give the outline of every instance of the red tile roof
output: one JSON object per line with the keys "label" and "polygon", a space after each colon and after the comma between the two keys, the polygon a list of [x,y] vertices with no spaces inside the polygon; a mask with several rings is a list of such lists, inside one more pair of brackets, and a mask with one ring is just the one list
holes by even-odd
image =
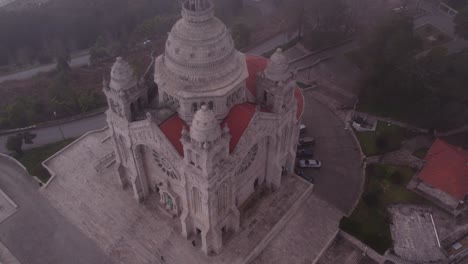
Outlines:
{"label": "red tile roof", "polygon": [[466,195],[468,195],[468,151],[453,146],[439,139],[437,139],[432,146],[425,158],[426,163],[423,169],[419,174],[419,178],[429,185],[442,191],[450,195],[459,200],[463,200]]}
{"label": "red tile roof", "polygon": [[[244,133],[256,111],[256,104],[245,103],[243,104],[235,105],[222,123],[223,128],[226,123],[230,130],[231,135],[230,148],[230,152],[233,152],[239,141]],[[176,114],[160,125],[160,128],[182,157],[184,155],[182,143],[180,142],[182,129],[185,125],[188,131],[188,128],[184,121]],[[256,77],[258,72],[262,71],[266,68],[268,61],[266,58],[253,55],[246,55],[246,58],[249,74],[247,81],[247,86],[252,95],[256,96]],[[298,101],[298,105],[297,120],[301,117],[303,111],[304,99],[300,89],[296,87],[295,94]],[[260,110],[264,112],[265,108]]]}
{"label": "red tile roof", "polygon": [[246,59],[249,76],[246,82],[247,86],[247,87],[251,93],[255,98],[256,95],[256,79],[257,73],[266,69],[268,63],[268,59],[265,58],[260,56],[252,55],[246,55]]}
{"label": "red tile roof", "polygon": [[181,156],[184,156],[183,146],[180,140],[182,136],[182,129],[185,125],[188,131],[188,128],[185,123],[178,115],[177,113],[160,125],[160,128],[167,138],[170,141]]}
{"label": "red tile roof", "polygon": [[230,112],[226,118],[222,123],[222,128],[227,124],[230,131],[231,136],[230,145],[230,152],[232,153],[237,145],[249,124],[252,118],[256,111],[256,105],[249,103],[242,103],[244,104],[239,104],[231,108]]}

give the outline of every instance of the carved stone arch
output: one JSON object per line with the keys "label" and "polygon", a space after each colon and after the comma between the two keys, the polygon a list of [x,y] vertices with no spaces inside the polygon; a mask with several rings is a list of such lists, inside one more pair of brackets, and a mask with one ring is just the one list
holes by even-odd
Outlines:
{"label": "carved stone arch", "polygon": [[256,159],[259,148],[259,144],[257,143],[253,145],[248,152],[244,157],[240,165],[236,171],[235,175],[239,175],[243,173],[249,169],[252,164],[255,160]]}
{"label": "carved stone arch", "polygon": [[160,201],[159,201],[161,205],[165,207],[165,209],[173,215],[178,216],[180,211],[181,211],[180,205],[179,196],[169,188],[169,184],[166,182],[164,182],[159,185]]}
{"label": "carved stone arch", "polygon": [[225,213],[229,210],[230,198],[230,194],[229,185],[226,183],[222,183],[218,188],[216,192],[217,201],[217,205],[218,213],[221,215]]}
{"label": "carved stone arch", "polygon": [[191,206],[193,213],[198,214],[200,214],[202,211],[202,195],[200,190],[196,187],[192,187],[191,192]]}

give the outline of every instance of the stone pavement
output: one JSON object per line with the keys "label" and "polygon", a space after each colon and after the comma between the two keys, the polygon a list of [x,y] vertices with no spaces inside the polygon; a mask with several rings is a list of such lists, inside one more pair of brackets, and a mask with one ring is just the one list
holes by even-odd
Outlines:
{"label": "stone pavement", "polygon": [[[94,170],[92,161],[107,153],[111,147],[109,141],[103,141],[107,136],[107,130],[86,135],[82,140],[66,149],[59,155],[46,163],[57,175],[42,192],[61,213],[93,240],[110,256],[115,263],[152,264],[164,257],[164,263],[245,263],[252,258],[254,263],[301,263],[306,260],[314,260],[338,229],[338,223],[343,214],[333,206],[310,193],[312,185],[297,177],[283,177],[284,187],[275,192],[267,193],[256,206],[244,212],[241,223],[241,232],[229,241],[226,247],[219,255],[208,257],[192,246],[190,242],[181,236],[179,220],[167,217],[158,206],[156,197],[143,204],[138,204],[131,195],[130,191],[122,191],[115,175],[109,171],[105,171],[98,175]],[[284,252],[288,252],[287,259]]]}
{"label": "stone pavement", "polygon": [[93,241],[89,239],[55,210],[39,192],[37,183],[19,164],[9,157],[0,154],[0,185],[3,192],[18,206],[15,213],[0,223],[0,263],[17,264],[16,260],[24,264],[110,264],[109,259],[98,249]]}
{"label": "stone pavement", "polygon": [[424,166],[424,162],[420,159],[414,156],[406,150],[403,149],[401,150],[394,151],[381,156],[377,156],[367,157],[365,160],[367,164],[379,163],[384,164],[400,166],[407,166],[419,170]]}
{"label": "stone pavement", "polygon": [[9,217],[15,213],[17,211],[16,208],[17,207],[5,193],[0,189],[0,223],[4,221]]}
{"label": "stone pavement", "polygon": [[330,246],[317,263],[318,264],[334,264],[338,263],[343,264],[378,264],[378,262],[363,254],[363,250],[362,250],[344,237],[343,237],[341,233],[336,236],[336,237]]}
{"label": "stone pavement", "polygon": [[307,199],[305,203],[295,216],[293,217],[285,227],[259,256],[250,263],[253,264],[260,264],[264,263],[273,264],[296,263],[300,264],[313,263],[323,249],[334,236],[338,229],[339,221],[343,215],[338,209],[313,194]]}
{"label": "stone pavement", "polygon": [[21,264],[12,254],[4,244],[0,242],[0,263],[3,264]]}

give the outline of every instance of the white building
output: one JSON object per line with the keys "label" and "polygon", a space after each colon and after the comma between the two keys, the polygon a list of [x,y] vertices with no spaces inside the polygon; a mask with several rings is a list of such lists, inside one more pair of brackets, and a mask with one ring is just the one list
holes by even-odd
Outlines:
{"label": "white building", "polygon": [[163,207],[181,224],[183,236],[201,242],[203,253],[218,253],[223,246],[224,237],[238,231],[240,219],[239,207],[260,188],[281,189],[282,178],[293,173],[300,120],[303,109],[303,98],[290,71],[286,58],[279,49],[269,60],[261,57],[246,55],[236,50],[231,36],[225,25],[214,16],[213,5],[209,0],[187,0],[182,9],[182,18],[174,26],[168,36],[165,52],[154,61],[154,86],[146,85],[136,77],[132,68],[122,58],[118,58],[112,68],[109,82],[104,82],[104,91],[108,99],[107,119],[116,154],[116,175],[124,188],[132,188],[137,201],[157,198]]}

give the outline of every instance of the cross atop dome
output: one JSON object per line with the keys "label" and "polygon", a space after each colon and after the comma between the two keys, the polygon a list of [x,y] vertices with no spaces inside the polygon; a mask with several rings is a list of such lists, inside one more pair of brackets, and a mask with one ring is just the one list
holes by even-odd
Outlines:
{"label": "cross atop dome", "polygon": [[188,9],[192,11],[203,11],[209,8],[210,6],[209,0],[188,0]]}

